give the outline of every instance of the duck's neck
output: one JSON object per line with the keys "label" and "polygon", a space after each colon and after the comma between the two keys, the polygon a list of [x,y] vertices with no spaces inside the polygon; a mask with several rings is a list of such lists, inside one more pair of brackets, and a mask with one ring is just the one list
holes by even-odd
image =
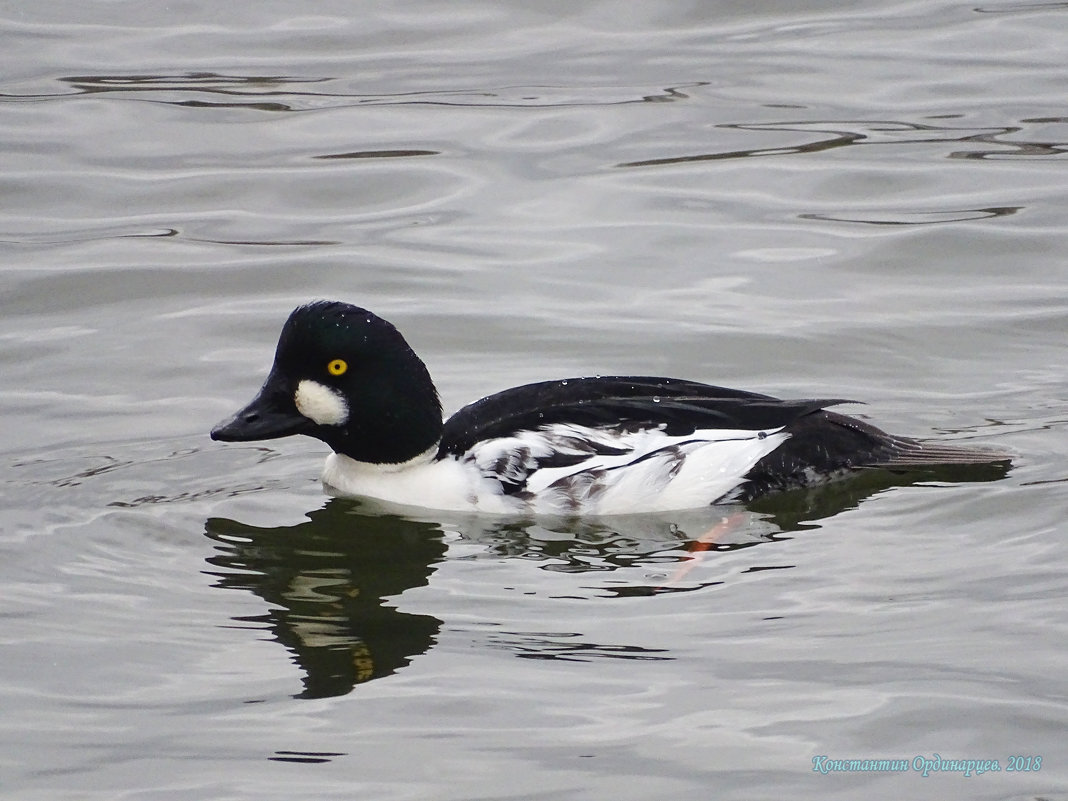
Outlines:
{"label": "duck's neck", "polygon": [[414,460],[428,452],[434,452],[441,437],[442,423],[440,415],[435,419],[425,419],[405,414],[399,414],[391,419],[381,419],[367,426],[348,426],[336,436],[324,440],[338,454],[359,462],[380,465],[400,465]]}

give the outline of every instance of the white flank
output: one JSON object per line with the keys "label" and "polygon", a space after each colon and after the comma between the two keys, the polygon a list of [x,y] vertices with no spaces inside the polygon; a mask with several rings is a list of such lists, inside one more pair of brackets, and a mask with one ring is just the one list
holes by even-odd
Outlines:
{"label": "white flank", "polygon": [[678,510],[710,505],[736,488],[755,463],[790,437],[779,429],[762,431],[719,429],[698,430],[689,435],[669,436],[660,428],[621,433],[559,423],[510,438],[481,443],[471,451],[481,468],[491,468],[504,454],[504,449],[529,448],[533,458],[554,453],[579,453],[583,442],[628,450],[622,455],[591,455],[580,463],[568,466],[537,469],[528,476],[526,489],[535,494],[529,505],[530,511],[549,513],[575,513],[605,515]]}
{"label": "white flank", "polygon": [[[557,424],[479,443],[461,458],[434,459],[434,449],[408,462],[392,466],[363,463],[331,453],[324,468],[323,482],[341,494],[374,498],[396,504],[446,510],[480,512],[608,515],[681,510],[708,506],[733,491],[757,461],[774,450],[790,436],[779,428],[764,431],[709,429],[682,436],[668,436],[661,428],[622,433],[571,425]],[[567,466],[539,468],[537,464],[556,455],[576,462]],[[496,477],[501,470],[506,482],[523,487],[517,494],[505,494]],[[597,455],[593,450],[626,449],[620,455]]]}
{"label": "white flank", "polygon": [[294,400],[297,410],[303,415],[319,425],[342,425],[347,421],[349,413],[348,405],[343,394],[339,391],[312,380],[306,379],[300,381],[294,394]]}

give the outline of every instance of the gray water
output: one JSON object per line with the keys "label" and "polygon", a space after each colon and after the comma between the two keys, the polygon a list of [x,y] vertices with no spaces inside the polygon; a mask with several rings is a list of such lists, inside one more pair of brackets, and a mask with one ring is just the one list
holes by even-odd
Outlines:
{"label": "gray water", "polygon": [[[1067,455],[1068,213],[1068,5],[1054,2],[576,3],[69,3],[0,6],[0,335],[3,484],[0,550],[0,796],[16,799],[948,799],[1068,799]],[[251,396],[269,365],[278,328],[293,305],[315,297],[345,298],[393,320],[428,363],[448,409],[522,381],[596,373],[660,373],[795,397],[856,397],[855,412],[896,433],[1013,449],[1017,465],[1000,481],[861,482],[753,507],[611,521],[505,521],[427,514],[402,517],[322,495],[317,479],[324,448],[311,439],[228,446],[208,441],[208,428]],[[908,760],[908,770],[819,773],[818,759]],[[913,769],[937,755],[947,760],[997,760],[1000,770],[974,775]]]}

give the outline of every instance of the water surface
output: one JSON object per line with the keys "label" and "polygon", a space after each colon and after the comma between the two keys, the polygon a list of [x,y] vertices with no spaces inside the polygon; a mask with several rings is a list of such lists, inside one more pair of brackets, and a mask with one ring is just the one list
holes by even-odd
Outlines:
{"label": "water surface", "polygon": [[[1063,3],[856,2],[835,4],[535,3],[260,4],[226,10],[189,3],[41,4],[0,10],[0,203],[3,504],[0,531],[0,790],[9,798],[324,798],[439,799],[1068,798],[1065,547],[1068,294],[1064,89],[1068,13]],[[891,483],[868,480],[751,507],[612,521],[511,521],[384,510],[323,496],[317,481],[323,448],[312,440],[221,446],[205,433],[259,386],[287,311],[314,296],[351,300],[394,321],[429,364],[448,410],[509,385],[574,374],[662,373],[794,397],[845,396],[868,402],[855,412],[894,432],[1014,449],[1017,466],[999,481]],[[1001,771],[982,774],[814,773],[812,758],[931,758],[999,760]],[[1043,756],[1040,771],[1008,772],[1010,756]]]}

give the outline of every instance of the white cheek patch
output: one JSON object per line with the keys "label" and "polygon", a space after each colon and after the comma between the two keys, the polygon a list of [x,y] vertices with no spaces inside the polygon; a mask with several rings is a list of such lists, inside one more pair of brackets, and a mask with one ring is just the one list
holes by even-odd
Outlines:
{"label": "white cheek patch", "polygon": [[331,425],[336,426],[344,424],[348,420],[349,412],[348,405],[344,397],[339,391],[312,380],[305,379],[300,381],[294,394],[294,400],[297,410],[303,415],[319,425]]}

